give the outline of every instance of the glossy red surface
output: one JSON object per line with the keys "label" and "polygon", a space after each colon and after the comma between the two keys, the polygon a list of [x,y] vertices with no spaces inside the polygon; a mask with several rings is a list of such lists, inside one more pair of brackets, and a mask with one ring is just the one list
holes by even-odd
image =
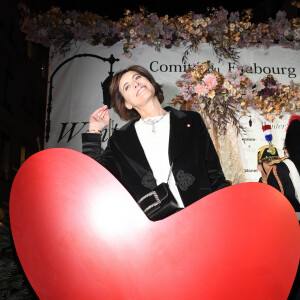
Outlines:
{"label": "glossy red surface", "polygon": [[26,275],[40,299],[143,299],[206,299],[229,299],[281,300],[287,298],[295,276],[300,256],[300,237],[299,224],[295,213],[286,198],[273,188],[261,183],[247,183],[235,185],[213,193],[174,215],[157,222],[150,222],[127,191],[106,169],[90,158],[73,150],[57,148],[42,151],[32,156],[22,165],[13,182],[10,200],[10,214],[13,237],[18,255]]}

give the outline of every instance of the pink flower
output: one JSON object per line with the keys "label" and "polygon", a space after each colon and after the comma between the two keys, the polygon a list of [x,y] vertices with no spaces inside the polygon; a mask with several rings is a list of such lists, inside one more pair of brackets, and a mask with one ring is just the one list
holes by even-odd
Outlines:
{"label": "pink flower", "polygon": [[133,54],[129,51],[124,51],[122,55],[128,58],[130,58],[132,55]]}
{"label": "pink flower", "polygon": [[198,84],[194,87],[195,92],[200,95],[203,96],[205,96],[209,91],[208,87],[206,85]]}
{"label": "pink flower", "polygon": [[253,94],[252,90],[247,90],[245,95],[245,99],[250,100],[254,99],[253,98]]}
{"label": "pink flower", "polygon": [[217,86],[218,82],[217,81],[216,75],[215,77],[213,74],[207,74],[203,77],[203,81],[209,89],[212,89]]}

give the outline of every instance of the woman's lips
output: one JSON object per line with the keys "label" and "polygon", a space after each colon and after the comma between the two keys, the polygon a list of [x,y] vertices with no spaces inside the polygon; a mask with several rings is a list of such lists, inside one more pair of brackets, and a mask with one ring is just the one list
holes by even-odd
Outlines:
{"label": "woman's lips", "polygon": [[144,86],[140,88],[137,92],[136,96],[137,96],[145,90],[147,88]]}

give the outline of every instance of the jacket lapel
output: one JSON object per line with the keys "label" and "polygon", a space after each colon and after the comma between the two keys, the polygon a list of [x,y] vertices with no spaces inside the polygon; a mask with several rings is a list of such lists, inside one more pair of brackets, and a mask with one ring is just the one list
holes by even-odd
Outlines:
{"label": "jacket lapel", "polygon": [[[190,123],[190,118],[183,112],[174,108],[168,106],[163,108],[170,113],[170,125],[169,148],[169,158],[170,164],[175,161],[178,156],[185,150],[189,140],[191,137],[193,129]],[[143,169],[147,171],[151,170],[150,166],[147,159],[142,146],[138,138],[135,128],[135,121],[131,121],[119,130],[119,134],[118,141],[119,147],[128,158],[133,162],[135,162],[135,166]]]}
{"label": "jacket lapel", "polygon": [[134,163],[135,167],[141,168],[147,171],[151,170],[150,166],[147,159],[142,146],[137,135],[135,128],[135,121],[131,121],[128,123],[123,127],[119,130],[119,135],[118,140],[119,148],[121,149],[125,156],[127,156],[130,161],[136,163]]}
{"label": "jacket lapel", "polygon": [[170,126],[169,149],[169,156],[170,164],[175,161],[180,154],[185,150],[189,140],[191,137],[193,129],[189,119],[185,113],[181,111],[171,107],[167,107],[164,109],[170,112]]}

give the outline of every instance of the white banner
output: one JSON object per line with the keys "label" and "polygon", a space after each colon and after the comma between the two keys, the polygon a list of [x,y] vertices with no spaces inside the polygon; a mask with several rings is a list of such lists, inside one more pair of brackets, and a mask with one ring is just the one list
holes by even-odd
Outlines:
{"label": "white banner", "polygon": [[[95,47],[83,42],[75,44],[66,55],[54,57],[49,68],[48,103],[46,119],[46,148],[61,147],[74,149],[81,152],[81,133],[87,131],[90,114],[104,104],[102,85],[111,72],[115,73],[131,65],[136,64],[143,66],[151,72],[157,82],[163,85],[165,99],[163,106],[169,105],[174,96],[180,93],[180,89],[176,86],[176,82],[189,66],[195,63],[200,63],[210,60],[214,68],[225,75],[228,70],[234,71],[236,67],[234,63],[230,61],[219,62],[210,45],[202,44],[197,53],[191,52],[185,65],[182,61],[183,54],[185,50],[184,46],[167,49],[163,49],[159,52],[148,46],[142,45],[132,50],[132,57],[128,58],[122,55],[122,44],[118,43],[111,47],[99,45]],[[261,79],[271,73],[281,84],[289,84],[291,80],[299,83],[300,71],[299,51],[283,48],[279,46],[272,46],[268,49],[258,48],[241,49],[239,64],[252,67],[246,74],[251,80],[256,81]],[[257,164],[257,149],[266,144],[261,126],[264,124],[271,124],[274,138],[274,143],[278,150],[280,155],[284,156],[282,150],[286,127],[289,115],[285,115],[282,119],[276,118],[273,123],[266,122],[259,112],[253,110],[247,115],[238,118],[246,131],[238,136],[238,146],[244,170],[244,181],[257,181],[260,176],[256,168]],[[110,109],[111,123],[108,129],[103,134],[103,147],[105,148],[107,140],[113,131],[126,124]],[[242,181],[227,178],[235,183]],[[220,159],[223,165],[225,160]]]}

